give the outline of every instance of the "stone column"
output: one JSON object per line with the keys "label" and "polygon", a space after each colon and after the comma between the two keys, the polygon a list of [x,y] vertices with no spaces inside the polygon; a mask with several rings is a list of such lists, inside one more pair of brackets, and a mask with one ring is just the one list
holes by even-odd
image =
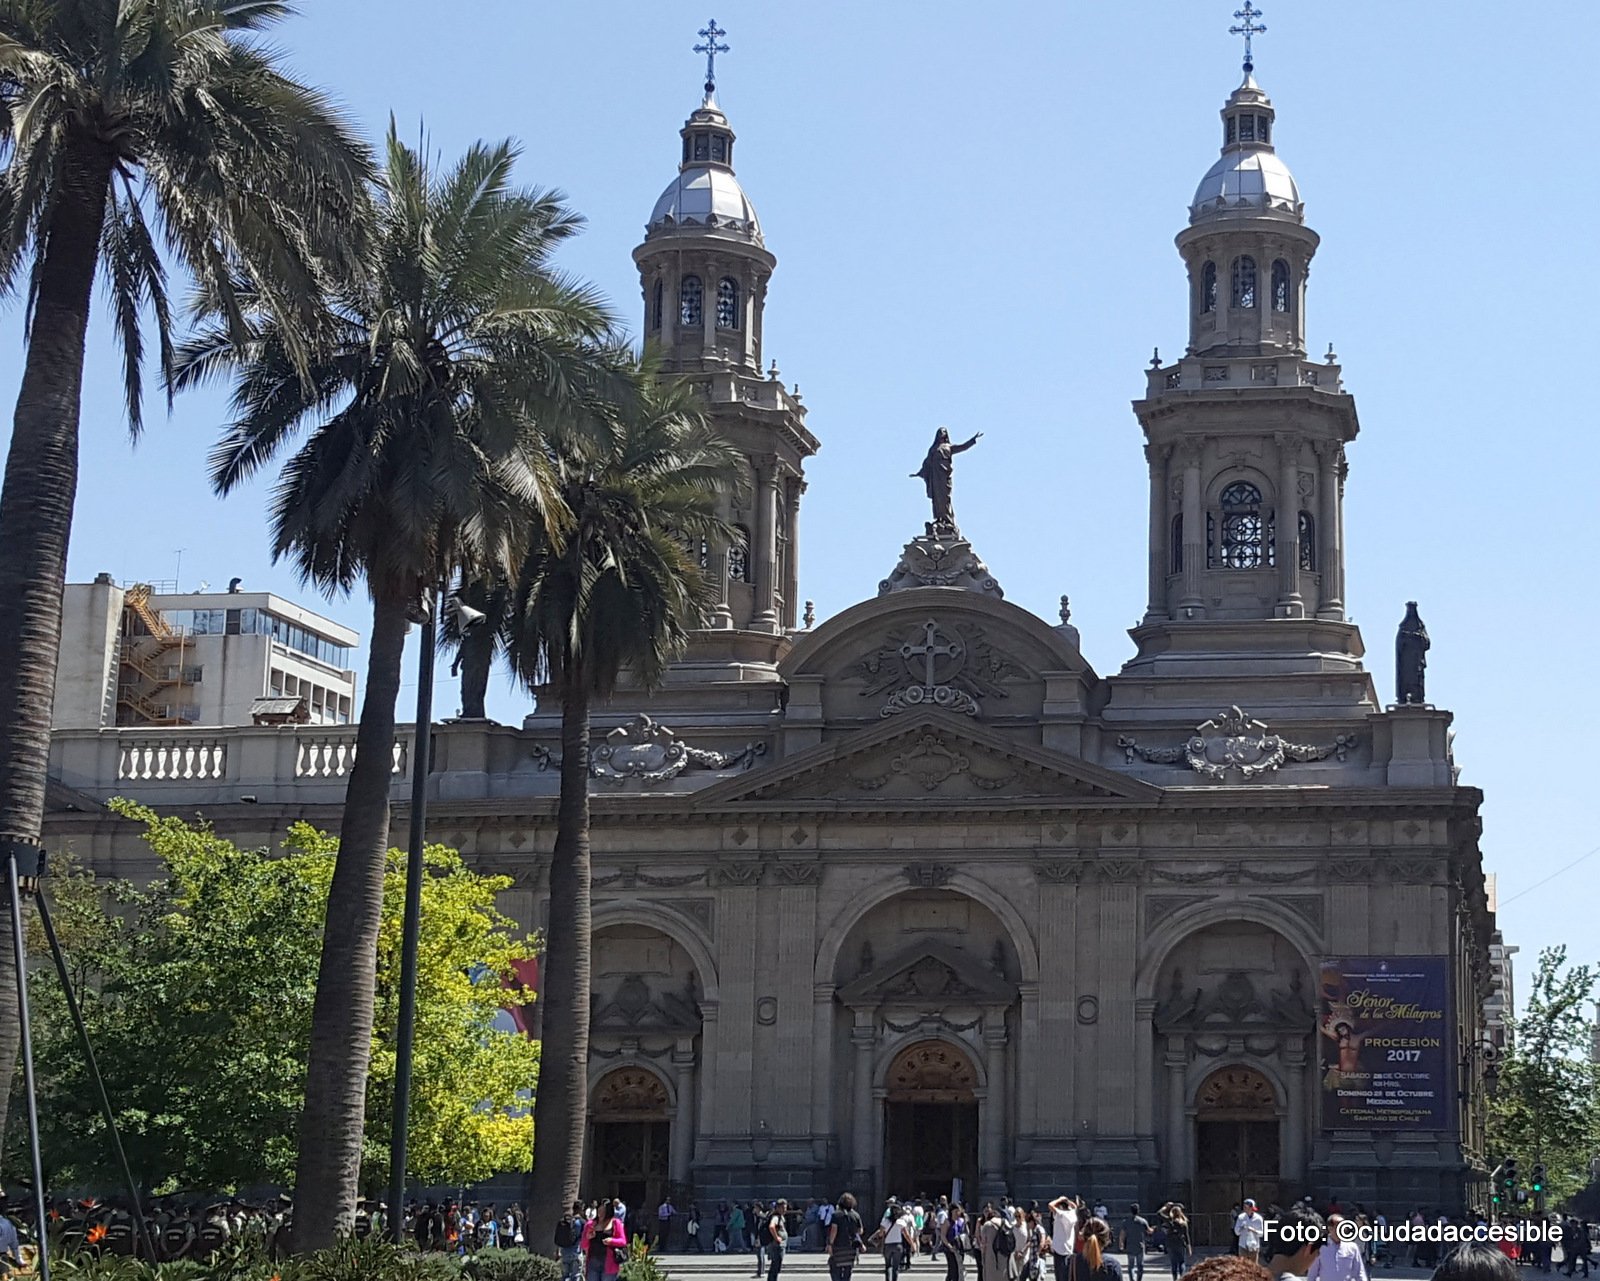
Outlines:
{"label": "stone column", "polygon": [[786,630],[798,627],[798,527],[801,496],[807,487],[805,481],[797,475],[789,478],[784,487],[786,546],[783,559],[783,600],[782,625]]}
{"label": "stone column", "polygon": [[877,1031],[871,1011],[857,1011],[851,1037],[854,1053],[852,1084],[854,1148],[852,1159],[852,1180],[856,1186],[867,1188],[872,1186],[875,1161],[874,1138],[876,1127],[873,1112],[873,1063],[877,1040]]}
{"label": "stone column", "polygon": [[671,1061],[674,1069],[677,1100],[676,1114],[671,1131],[669,1153],[669,1177],[675,1183],[684,1184],[690,1181],[695,1147],[697,1078],[696,1061],[692,1038],[680,1038],[672,1052]]}
{"label": "stone column", "polygon": [[1204,567],[1205,539],[1201,469],[1201,443],[1192,440],[1183,442],[1179,449],[1183,470],[1182,514],[1183,518],[1183,590],[1179,604],[1186,616],[1204,617],[1204,600],[1201,590],[1201,574]]}
{"label": "stone column", "polygon": [[1006,1135],[1008,1126],[1006,1081],[1007,1071],[1006,1047],[1008,1039],[1002,1013],[996,1011],[984,1017],[983,1040],[985,1048],[987,1081],[986,1098],[980,1109],[980,1194],[986,1196],[1003,1194],[1006,1190]]}
{"label": "stone column", "polygon": [[729,602],[729,546],[725,540],[718,538],[710,548],[708,569],[715,587],[716,601],[711,612],[710,627],[717,629],[732,629],[734,622]]}
{"label": "stone column", "polygon": [[829,1164],[828,1141],[835,1129],[834,1112],[833,1075],[834,987],[830,984],[818,984],[813,987],[813,1008],[811,1038],[811,1119],[810,1126],[814,1158],[820,1167]]}
{"label": "stone column", "polygon": [[[1189,1126],[1185,1085],[1185,1073],[1187,1054],[1182,1036],[1168,1036],[1164,1061],[1167,1072],[1168,1101],[1166,1170],[1169,1183],[1186,1182],[1190,1176],[1187,1138]],[[1185,1191],[1192,1197],[1192,1190]]]}
{"label": "stone column", "polygon": [[1170,539],[1170,521],[1168,517],[1168,500],[1167,461],[1171,451],[1170,446],[1149,444],[1144,448],[1149,470],[1150,484],[1148,604],[1144,622],[1151,623],[1168,616],[1166,588]]}
{"label": "stone column", "polygon": [[1285,1071],[1286,1117],[1283,1131],[1284,1137],[1283,1150],[1285,1173],[1289,1180],[1299,1182],[1304,1178],[1305,1140],[1308,1123],[1306,1112],[1305,1081],[1306,1052],[1303,1037],[1297,1034],[1289,1034],[1284,1038],[1282,1056]]}
{"label": "stone column", "polygon": [[1021,1150],[1025,1142],[1031,1152],[1031,1139],[1038,1131],[1038,1089],[1028,1090],[1025,1083],[1054,1075],[1049,1072],[1040,1072],[1036,1067],[1041,1036],[1041,1008],[1039,983],[1024,983],[1019,985],[1021,1008],[1016,1056],[1019,1091],[1016,1104],[1017,1161],[1024,1162],[1030,1153]]}
{"label": "stone column", "polygon": [[1319,495],[1320,499],[1317,536],[1318,540],[1317,555],[1321,578],[1320,617],[1336,621],[1344,619],[1342,579],[1341,480],[1342,449],[1335,442],[1319,442],[1317,449]]}
{"label": "stone column", "polygon": [[717,285],[722,273],[720,266],[714,260],[704,263],[701,273],[702,287],[701,301],[702,319],[702,347],[705,354],[709,355],[714,349],[716,332],[715,323]]}
{"label": "stone column", "polygon": [[754,499],[756,527],[754,538],[752,574],[755,590],[754,610],[751,627],[755,631],[777,632],[778,624],[775,601],[777,492],[779,475],[779,462],[774,455],[755,457],[756,487]]}
{"label": "stone column", "polygon": [[1299,587],[1298,522],[1301,501],[1298,492],[1298,461],[1300,445],[1299,438],[1283,434],[1275,436],[1279,457],[1279,478],[1276,508],[1276,551],[1280,584],[1278,611],[1280,617],[1296,618],[1305,616],[1304,603]]}

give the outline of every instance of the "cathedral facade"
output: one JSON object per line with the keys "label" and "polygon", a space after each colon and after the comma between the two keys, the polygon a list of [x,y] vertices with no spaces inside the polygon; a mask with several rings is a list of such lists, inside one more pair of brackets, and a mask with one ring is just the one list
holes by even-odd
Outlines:
{"label": "cathedral facade", "polygon": [[[738,538],[698,549],[719,590],[709,622],[660,690],[624,690],[600,717],[593,763],[594,990],[587,1190],[648,1207],[661,1197],[931,1195],[1046,1197],[1071,1189],[1111,1201],[1179,1198],[1203,1215],[1308,1193],[1395,1210],[1473,1204],[1483,1183],[1482,1024],[1491,928],[1478,845],[1480,792],[1456,784],[1449,713],[1424,702],[1414,659],[1414,698],[1381,699],[1344,606],[1343,496],[1358,419],[1338,365],[1306,354],[1307,270],[1319,240],[1276,147],[1274,106],[1249,76],[1222,108],[1222,145],[1178,238],[1191,308],[1186,354],[1144,372],[1135,411],[1149,472],[1148,605],[1120,672],[1092,671],[1068,619],[1044,620],[1013,604],[951,516],[915,532],[873,596],[818,624],[799,608],[799,529],[806,459],[819,448],[799,397],[764,369],[763,313],[776,260],[734,171],[734,131],[710,92],[683,126],[679,171],[658,200],[637,250],[646,341],[703,390],[709,414],[748,457],[748,490],[726,512]],[[437,730],[432,834],[515,881],[507,906],[532,926],[548,920],[545,869],[553,835],[559,709],[544,705],[518,727],[460,720]],[[143,799],[205,808],[222,830],[270,837],[279,815],[331,818],[340,791],[299,772],[243,807],[219,784],[180,779]],[[103,847],[132,840],[105,817],[55,814],[51,836]],[[1422,1034],[1394,1030],[1426,1005]]]}

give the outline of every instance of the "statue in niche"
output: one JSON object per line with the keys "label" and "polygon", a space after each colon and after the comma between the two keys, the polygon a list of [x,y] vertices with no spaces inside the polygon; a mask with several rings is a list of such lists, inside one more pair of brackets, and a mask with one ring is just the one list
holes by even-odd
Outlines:
{"label": "statue in niche", "polygon": [[1402,705],[1421,705],[1425,703],[1425,683],[1426,655],[1431,645],[1426,628],[1419,616],[1416,601],[1407,602],[1407,612],[1398,630],[1396,641],[1396,702]]}
{"label": "statue in niche", "polygon": [[955,531],[956,525],[953,509],[953,455],[971,449],[982,436],[981,431],[962,444],[952,444],[948,428],[940,427],[920,469],[914,476],[923,479],[932,508],[933,520],[930,530],[940,527]]}

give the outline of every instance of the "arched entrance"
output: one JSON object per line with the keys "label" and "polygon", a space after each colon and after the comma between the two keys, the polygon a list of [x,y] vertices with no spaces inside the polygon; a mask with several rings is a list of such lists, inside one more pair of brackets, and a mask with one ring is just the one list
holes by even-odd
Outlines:
{"label": "arched entrance", "polygon": [[1278,1196],[1280,1173],[1280,1119],[1276,1094],[1269,1080],[1257,1069],[1233,1065],[1211,1073],[1200,1086],[1195,1101],[1196,1211],[1203,1215],[1226,1215],[1246,1197],[1252,1197],[1263,1207],[1274,1203]]}
{"label": "arched entrance", "polygon": [[978,1184],[978,1104],[976,1094],[977,1073],[971,1059],[959,1048],[944,1040],[924,1040],[905,1047],[893,1059],[886,1077],[885,1123],[887,1192],[897,1196],[930,1199],[951,1194],[952,1179],[961,1179],[965,1197],[975,1196]]}
{"label": "arched entrance", "polygon": [[668,1187],[671,1128],[670,1102],[666,1086],[655,1074],[642,1067],[621,1066],[608,1073],[597,1083],[591,1105],[589,1196],[622,1198],[630,1208],[630,1223],[633,1217],[633,1208],[657,1205]]}

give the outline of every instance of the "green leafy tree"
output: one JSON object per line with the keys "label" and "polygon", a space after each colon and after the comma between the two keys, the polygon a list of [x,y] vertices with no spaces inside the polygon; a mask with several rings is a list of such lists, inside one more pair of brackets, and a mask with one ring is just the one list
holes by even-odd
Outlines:
{"label": "green leafy tree", "polygon": [[1592,1030],[1587,1014],[1597,980],[1595,966],[1569,965],[1564,945],[1541,950],[1521,1016],[1514,1019],[1511,1045],[1500,1066],[1496,1092],[1490,1102],[1488,1129],[1491,1159],[1498,1162],[1513,1156],[1518,1162],[1520,1184],[1527,1189],[1534,1164],[1545,1165],[1545,1201],[1556,1206],[1589,1182],[1589,1161],[1600,1148],[1600,1095],[1595,1067],[1589,1059]]}
{"label": "green leafy tree", "polygon": [[[513,187],[514,146],[475,144],[455,166],[439,170],[399,141],[392,123],[374,197],[374,271],[332,295],[329,316],[310,334],[290,319],[256,306],[249,340],[242,345],[224,317],[179,354],[176,383],[183,387],[224,372],[235,375],[233,423],[211,457],[215,489],[228,494],[300,438],[272,494],[272,549],[325,591],[348,591],[363,577],[374,607],[366,681],[323,944],[299,1142],[295,1228],[297,1249],[320,1249],[353,1224],[362,1147],[381,893],[388,845],[389,801],[402,654],[408,623],[438,584],[458,572],[513,571],[526,526],[564,519],[543,446],[551,424],[583,420],[588,396],[602,394],[616,367],[611,317],[594,293],[554,271],[551,255],[582,223],[555,193]],[[298,375],[296,352],[309,348],[309,378]]]}
{"label": "green leafy tree", "polygon": [[513,603],[511,658],[527,686],[560,702],[562,710],[559,794],[550,881],[551,915],[542,974],[543,1073],[535,1105],[536,1152],[528,1187],[528,1214],[534,1225],[553,1223],[576,1196],[586,1130],[591,961],[591,882],[589,836],[590,715],[593,704],[610,696],[624,676],[643,688],[655,687],[705,616],[708,582],[685,545],[731,535],[717,515],[719,496],[736,486],[740,456],[697,413],[692,391],[682,385],[648,384],[641,407],[617,420],[603,439],[565,439],[553,459],[560,496],[572,519],[561,540],[536,539],[520,570]]}
{"label": "green leafy tree", "polygon": [[[122,355],[128,423],[138,433],[146,335],[152,328],[162,373],[172,362],[167,265],[183,269],[226,310],[233,279],[242,278],[284,314],[307,314],[317,295],[319,274],[347,270],[369,166],[365,150],[323,96],[287,77],[261,35],[288,12],[278,0],[0,0],[0,290],[22,293],[27,342],[0,500],[0,655],[0,835],[36,844],[41,830],[67,550],[76,491],[82,380],[92,287],[100,277]],[[20,1038],[12,951],[0,948],[0,1080],[9,1081]],[[0,902],[0,933],[9,934],[9,905]],[[10,1092],[0,1088],[0,1131]]]}
{"label": "green leafy tree", "polygon": [[[280,851],[240,849],[208,829],[115,801],[123,816],[141,822],[164,873],[142,890],[70,865],[50,876],[46,892],[135,1176],[147,1189],[224,1188],[292,1179],[320,950],[320,933],[336,862],[335,841],[304,824],[294,825]],[[493,905],[508,880],[474,874],[448,848],[428,848],[420,948],[418,1041],[410,1140],[413,1174],[429,1182],[474,1182],[520,1164],[533,1134],[527,1098],[537,1074],[538,1045],[493,1025],[500,1008],[523,999],[502,986],[535,948]],[[35,986],[46,1160],[57,1181],[115,1186],[116,1174],[104,1129],[57,982],[41,977]],[[394,1026],[404,880],[404,855],[393,850],[387,863],[379,943],[376,1017],[382,1030]],[[373,1122],[363,1143],[362,1184],[377,1189],[388,1176],[388,1114],[394,1079],[394,1049],[381,1034],[365,1087]]]}

